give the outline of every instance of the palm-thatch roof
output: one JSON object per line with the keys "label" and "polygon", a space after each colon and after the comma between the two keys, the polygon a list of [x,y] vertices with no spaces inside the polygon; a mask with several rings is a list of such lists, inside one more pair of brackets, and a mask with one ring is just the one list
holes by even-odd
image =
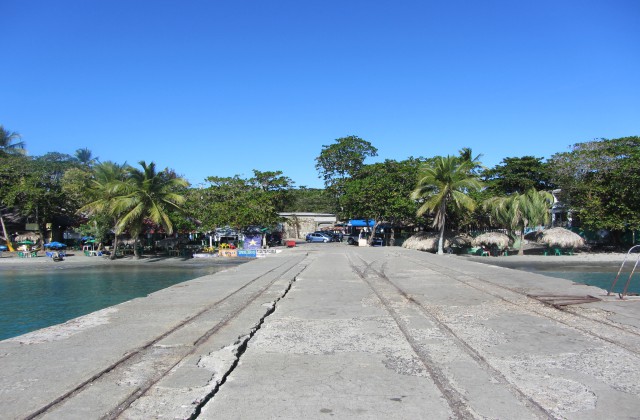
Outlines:
{"label": "palm-thatch roof", "polygon": [[30,241],[37,242],[41,241],[40,235],[34,232],[26,232],[28,233],[21,234],[16,236],[15,239],[16,242],[20,242],[29,240]]}
{"label": "palm-thatch roof", "polygon": [[554,247],[567,248],[579,248],[584,246],[585,242],[583,238],[577,234],[564,228],[556,227],[543,231],[542,236],[538,242]]}
{"label": "palm-thatch roof", "polygon": [[[420,232],[406,239],[401,247],[423,251],[437,251],[439,238],[439,233],[435,232]],[[459,234],[455,234],[450,232],[445,233],[443,246],[446,247],[454,246],[461,247],[470,245],[471,241],[471,238],[465,235]]]}
{"label": "palm-thatch roof", "polygon": [[496,246],[501,249],[504,249],[508,247],[510,240],[509,236],[503,233],[499,232],[488,232],[480,235],[473,239],[473,245],[476,246],[486,245],[487,246]]}

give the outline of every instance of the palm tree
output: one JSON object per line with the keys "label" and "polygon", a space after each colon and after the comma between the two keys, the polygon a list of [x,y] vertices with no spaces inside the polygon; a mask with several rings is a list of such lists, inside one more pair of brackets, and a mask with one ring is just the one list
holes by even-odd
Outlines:
{"label": "palm tree", "polygon": [[21,135],[19,133],[6,130],[1,124],[0,126],[0,155],[5,154],[25,154],[26,152],[24,148],[25,144],[21,139]]}
{"label": "palm tree", "polygon": [[459,150],[459,158],[462,160],[468,161],[472,163],[474,167],[479,166],[481,166],[480,158],[484,155],[480,154],[479,154],[474,157],[473,158],[473,153],[472,149],[467,147],[463,147],[463,148]]}
{"label": "palm tree", "polygon": [[[91,181],[92,191],[95,199],[78,210],[78,213],[86,213],[90,215],[101,215],[107,217],[110,221],[111,226],[116,230],[120,219],[121,215],[115,208],[116,200],[125,190],[125,183],[128,172],[126,163],[122,165],[110,161],[106,161],[97,165],[93,168],[93,177]],[[111,255],[111,260],[116,258],[117,240],[118,234],[116,233],[113,246],[114,251]]]}
{"label": "palm tree", "polygon": [[524,231],[528,226],[545,225],[549,223],[550,219],[550,209],[553,202],[553,198],[552,194],[546,191],[538,191],[532,188],[521,194],[517,193],[504,197],[494,197],[490,198],[483,203],[483,207],[490,212],[490,215],[496,223],[518,232],[520,241],[519,251],[518,254],[523,256],[524,252],[522,247],[523,241]]}
{"label": "palm tree", "polygon": [[440,229],[440,234],[438,246],[438,254],[444,254],[443,243],[447,206],[451,204],[457,208],[473,211],[476,205],[474,200],[467,195],[467,191],[481,188],[482,184],[471,172],[474,162],[454,156],[437,157],[432,164],[424,167],[420,176],[417,186],[410,196],[414,199],[424,201],[417,211],[417,215],[421,216],[426,213],[436,211],[432,227]]}
{"label": "palm tree", "polygon": [[88,166],[90,166],[99,161],[100,160],[96,157],[92,157],[92,152],[87,148],[81,148],[83,149],[78,149],[76,150],[74,155],[76,160],[82,164]]}
{"label": "palm tree", "polygon": [[[136,241],[142,231],[144,220],[148,219],[154,223],[162,226],[169,235],[173,232],[173,225],[168,212],[172,210],[181,211],[180,206],[187,199],[177,191],[188,186],[188,182],[184,179],[176,176],[167,169],[157,173],[154,161],[147,165],[145,161],[139,161],[142,169],[128,168],[128,174],[123,193],[114,199],[114,205],[112,209],[115,213],[122,215],[116,227],[116,235],[127,228]],[[135,247],[135,257],[139,258],[138,247]]]}

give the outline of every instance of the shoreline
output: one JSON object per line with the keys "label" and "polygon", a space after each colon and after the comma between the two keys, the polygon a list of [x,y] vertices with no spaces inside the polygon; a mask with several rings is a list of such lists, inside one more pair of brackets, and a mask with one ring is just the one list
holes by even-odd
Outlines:
{"label": "shoreline", "polygon": [[4,256],[0,258],[0,272],[5,271],[29,271],[33,270],[42,271],[77,268],[103,266],[149,266],[160,267],[164,266],[173,267],[189,267],[196,268],[214,266],[235,266],[250,261],[250,259],[217,257],[213,258],[191,258],[147,255],[137,259],[132,256],[121,257],[115,260],[97,256],[93,257],[88,257],[81,254],[70,254],[62,261],[56,262],[45,256],[39,256],[35,258],[21,258]]}
{"label": "shoreline", "polygon": [[[204,258],[189,258],[173,256],[155,255],[145,255],[138,259],[130,255],[113,260],[103,257],[88,257],[77,251],[71,253],[62,261],[56,262],[45,256],[39,256],[35,258],[22,258],[6,253],[0,258],[0,271],[17,271],[32,270],[41,271],[67,269],[79,267],[118,266],[190,267],[197,268],[213,266],[233,266],[245,263],[254,259],[220,257]],[[626,258],[625,267],[633,265],[640,256],[638,253],[629,254],[618,252],[588,252],[584,251],[569,255],[551,255],[533,254],[501,256],[482,256],[461,254],[443,255],[442,258],[452,258],[471,261],[500,267],[515,268],[526,266],[533,267],[537,270],[549,270],[565,267],[575,269],[580,266],[585,268],[594,267],[619,267]],[[392,247],[382,247],[381,251]]]}
{"label": "shoreline", "polygon": [[604,253],[583,252],[572,255],[549,255],[547,256],[538,254],[530,255],[490,256],[460,255],[454,256],[457,258],[499,267],[510,268],[523,271],[589,271],[589,269],[594,269],[619,270],[624,261],[624,271],[627,272],[633,267],[636,261],[640,256],[636,252],[630,255],[626,253]]}

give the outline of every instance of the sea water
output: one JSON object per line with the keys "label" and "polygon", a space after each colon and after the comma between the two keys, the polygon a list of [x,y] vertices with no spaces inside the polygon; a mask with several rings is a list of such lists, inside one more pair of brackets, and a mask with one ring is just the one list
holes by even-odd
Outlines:
{"label": "sea water", "polygon": [[[607,291],[610,289],[617,275],[617,271],[593,271],[589,272],[579,271],[550,271],[542,270],[537,272],[544,275],[571,280],[575,282],[597,287]],[[621,273],[612,292],[617,293],[622,293],[629,278],[630,272],[626,271]],[[632,277],[627,290],[627,294],[640,294],[640,273],[636,273]]]}
{"label": "sea water", "polygon": [[160,267],[138,266],[100,266],[48,271],[36,271],[32,272],[5,270],[0,271],[0,340],[5,339],[64,322],[77,317],[148,294],[175,284],[219,271],[222,267],[215,266],[201,267],[176,267],[164,266]]}
{"label": "sea water", "polygon": [[[558,264],[538,263],[521,263],[511,264],[503,263],[495,264],[519,270],[537,273],[543,275],[570,280],[574,282],[588,285],[598,287],[606,291],[610,289],[620,269],[620,262],[610,262],[612,263],[562,265]],[[623,291],[631,273],[634,264],[627,262],[620,275],[612,292],[619,293]],[[633,275],[629,283],[627,294],[640,294],[640,267]]]}

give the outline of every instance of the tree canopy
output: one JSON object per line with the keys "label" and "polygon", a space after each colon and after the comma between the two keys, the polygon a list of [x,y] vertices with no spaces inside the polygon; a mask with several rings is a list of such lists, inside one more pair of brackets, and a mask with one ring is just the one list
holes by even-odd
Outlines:
{"label": "tree canopy", "polygon": [[543,158],[531,156],[524,156],[522,157],[508,157],[503,159],[501,163],[492,168],[484,170],[481,175],[484,182],[487,188],[492,194],[503,195],[507,195],[515,193],[523,193],[532,188],[539,190],[550,190],[554,188],[554,184],[550,180],[551,174],[547,163],[543,162]]}
{"label": "tree canopy", "polygon": [[20,134],[16,132],[10,131],[4,128],[4,126],[0,125],[0,156],[8,154],[25,154],[26,152],[24,148],[25,144],[22,140]]}
{"label": "tree canopy", "polygon": [[341,213],[346,218],[352,218],[357,217],[375,220],[378,223],[386,222],[394,225],[411,224],[415,223],[417,206],[415,200],[411,199],[411,193],[415,187],[417,180],[418,169],[423,162],[418,159],[411,158],[404,161],[385,160],[384,162],[365,165],[351,178],[345,182],[343,195],[340,199]]}
{"label": "tree canopy", "polygon": [[[191,187],[170,168],[157,172],[154,163],[140,162],[141,169],[109,162],[101,164],[88,148],[77,149],[74,156],[53,152],[34,157],[27,156],[20,134],[0,127],[0,221],[36,223],[42,235],[46,225],[57,220],[65,220],[78,226],[89,222],[95,231],[106,236],[109,232],[126,230],[135,236],[150,219],[170,232],[175,228],[206,231],[227,226],[242,229],[252,225],[273,226],[280,222],[279,212],[309,212],[334,213],[341,219],[360,217],[396,225],[419,223],[420,217],[427,215],[443,235],[444,227],[459,229],[463,227],[501,225],[515,230],[547,221],[538,210],[548,216],[549,194],[542,191],[558,188],[562,190],[562,200],[577,221],[589,230],[606,229],[616,232],[640,229],[640,137],[626,137],[612,140],[602,139],[575,144],[570,151],[556,154],[547,161],[535,156],[507,157],[493,168],[485,169],[469,147],[461,149],[456,156],[393,160],[370,164],[365,163],[367,158],[377,156],[378,150],[369,142],[353,135],[336,139],[332,144],[323,146],[314,166],[325,183],[325,189],[295,187],[294,182],[280,170],[266,171],[254,170],[251,177],[229,176],[210,176],[203,186]],[[106,176],[117,167],[118,176]],[[2,236],[8,240],[8,233],[3,225]],[[485,202],[486,206],[477,209],[476,202]],[[483,179],[485,188],[480,189],[479,177]]]}
{"label": "tree canopy", "polygon": [[286,190],[285,186],[288,182],[286,177],[281,177],[281,172],[272,172],[265,178],[272,181],[278,179],[274,184],[268,183],[271,187],[267,186],[264,181],[266,172],[255,171],[256,177],[248,179],[241,178],[238,174],[232,177],[208,177],[206,181],[209,185],[205,187],[190,190],[187,207],[191,212],[201,223],[201,230],[208,231],[227,226],[238,229],[254,225],[265,226],[272,226],[279,222],[278,207],[283,203],[283,194]]}
{"label": "tree canopy", "polygon": [[562,188],[563,199],[583,226],[592,229],[608,229],[621,232],[626,229],[640,229],[640,165],[640,137],[635,136],[609,140],[603,139],[575,144],[570,151],[553,155],[550,161],[553,180]]}
{"label": "tree canopy", "polygon": [[550,192],[536,190],[532,188],[524,193],[515,193],[509,196],[495,196],[487,200],[483,203],[483,207],[489,211],[493,220],[493,223],[511,229],[517,233],[520,238],[519,255],[523,255],[523,250],[522,246],[523,242],[524,231],[528,226],[547,225],[550,219],[550,209],[553,202],[553,197]]}

